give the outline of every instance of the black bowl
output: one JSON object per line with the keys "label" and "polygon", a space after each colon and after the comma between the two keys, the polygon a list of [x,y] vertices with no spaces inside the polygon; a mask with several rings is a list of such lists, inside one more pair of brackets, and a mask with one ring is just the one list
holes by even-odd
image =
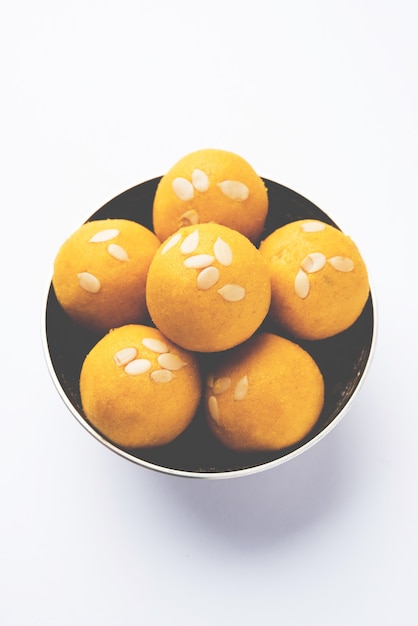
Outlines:
{"label": "black bowl", "polygon": [[[334,337],[319,341],[299,341],[300,345],[310,353],[320,368],[324,378],[326,391],[324,407],[316,425],[306,438],[290,448],[269,453],[236,453],[222,446],[213,436],[207,427],[202,407],[198,410],[192,424],[171,444],[151,449],[128,450],[117,446],[98,433],[85,417],[81,405],[79,389],[79,376],[84,357],[101,337],[78,326],[64,312],[58,303],[51,283],[46,295],[43,335],[45,353],[52,378],[64,402],[80,423],[98,440],[110,449],[134,463],[165,473],[190,477],[223,478],[251,473],[275,466],[288,460],[303,452],[321,439],[339,422],[350,406],[368,369],[375,343],[376,327],[372,291],[361,315],[352,327]],[[328,216],[311,202],[295,192],[277,183],[264,179],[269,194],[269,210],[262,238],[286,223],[301,219],[318,219],[339,228]],[[89,219],[123,218],[135,221],[152,230],[152,207],[154,195],[160,178],[155,178],[123,192],[94,213]],[[267,319],[260,330],[280,333]],[[211,355],[202,358],[202,369],[210,365]]]}

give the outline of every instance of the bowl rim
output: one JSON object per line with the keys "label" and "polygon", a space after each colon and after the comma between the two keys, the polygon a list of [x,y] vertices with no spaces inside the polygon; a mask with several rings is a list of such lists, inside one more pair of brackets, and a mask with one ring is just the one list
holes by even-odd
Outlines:
{"label": "bowl rim", "polygon": [[[41,340],[44,358],[52,381],[63,403],[84,429],[109,450],[132,463],[153,471],[159,473],[182,478],[206,479],[214,480],[248,476],[274,468],[292,460],[317,444],[337,426],[351,409],[353,403],[360,392],[371,366],[376,349],[378,329],[375,288],[368,268],[370,295],[372,307],[372,331],[369,350],[365,364],[355,388],[345,404],[331,422],[316,435],[297,448],[275,459],[262,463],[238,469],[215,471],[191,471],[162,466],[140,458],[119,447],[115,444],[108,440],[92,427],[71,402],[59,380],[52,360],[48,344],[47,329],[47,321],[48,301],[52,283],[52,270],[47,281],[42,299],[41,318]],[[140,185],[157,179],[151,179],[138,184]],[[89,220],[93,213],[85,221]]]}

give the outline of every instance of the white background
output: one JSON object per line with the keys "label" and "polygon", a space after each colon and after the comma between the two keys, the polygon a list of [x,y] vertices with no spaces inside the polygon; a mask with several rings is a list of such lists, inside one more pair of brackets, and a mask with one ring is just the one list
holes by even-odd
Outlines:
{"label": "white background", "polygon": [[[418,10],[415,0],[246,1],[73,0],[69,2],[18,0],[2,5],[0,24],[1,91],[0,104],[1,211],[1,329],[2,390],[0,448],[0,623],[5,626],[229,625],[287,624],[411,626],[418,623],[417,386],[417,212]],[[227,480],[197,480],[161,475],[120,458],[89,435],[66,409],[50,379],[42,353],[41,324],[43,302],[55,254],[63,239],[104,203],[131,186],[160,175],[189,151],[209,146],[231,150],[246,158],[259,174],[294,189],[322,208],[356,241],[368,265],[376,292],[379,332],[372,368],[351,410],[325,439],[293,461],[259,474]]]}

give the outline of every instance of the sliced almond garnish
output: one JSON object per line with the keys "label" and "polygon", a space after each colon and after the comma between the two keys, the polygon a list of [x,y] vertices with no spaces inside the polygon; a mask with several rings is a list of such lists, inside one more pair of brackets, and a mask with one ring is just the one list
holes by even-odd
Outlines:
{"label": "sliced almond garnish", "polygon": [[219,423],[220,415],[218,403],[217,398],[213,395],[211,395],[208,399],[208,410],[211,417],[216,423]]}
{"label": "sliced almond garnish", "polygon": [[108,241],[118,236],[119,234],[119,230],[117,229],[106,229],[99,231],[94,235],[90,238],[89,242],[94,243],[99,243]]}
{"label": "sliced almond garnish", "polygon": [[192,183],[184,178],[181,177],[173,179],[172,186],[174,192],[178,199],[182,201],[186,201],[191,200],[194,196],[194,189]]}
{"label": "sliced almond garnish", "polygon": [[199,169],[195,169],[192,174],[192,183],[195,189],[200,192],[206,192],[209,187],[209,178],[205,172]]}
{"label": "sliced almond garnish", "polygon": [[316,272],[320,270],[324,267],[326,263],[326,259],[325,255],[319,252],[313,252],[306,256],[302,262],[301,267],[304,271],[308,273],[312,273]]}
{"label": "sliced almond garnish", "polygon": [[79,284],[81,288],[90,293],[95,294],[100,290],[101,286],[99,279],[92,274],[88,272],[82,272],[77,275]]}
{"label": "sliced almond garnish", "polygon": [[195,251],[199,244],[199,230],[195,230],[186,237],[181,244],[180,248],[181,254],[190,254]]}
{"label": "sliced almond garnish", "polygon": [[194,209],[190,209],[184,213],[180,216],[180,222],[182,226],[184,226],[195,225],[199,223],[200,219],[198,212]]}
{"label": "sliced almond garnish", "polygon": [[138,375],[143,373],[147,371],[151,368],[151,362],[147,359],[136,359],[129,362],[125,367],[125,372],[130,375]]}
{"label": "sliced almond garnish", "polygon": [[113,243],[108,246],[107,250],[110,255],[117,260],[124,262],[129,260],[128,254],[127,253],[125,249],[121,246]]}
{"label": "sliced almond garnish", "polygon": [[197,287],[201,290],[205,290],[209,289],[217,283],[219,279],[220,273],[218,269],[212,265],[201,270],[197,277]]}
{"label": "sliced almond garnish", "polygon": [[178,370],[187,365],[187,363],[182,360],[178,355],[168,352],[159,355],[157,359],[158,363],[162,368],[175,371]]}
{"label": "sliced almond garnish", "polygon": [[113,357],[115,362],[118,367],[123,366],[127,364],[135,359],[137,355],[137,349],[133,347],[128,347],[118,351]]}
{"label": "sliced almond garnish", "polygon": [[328,259],[328,263],[338,271],[343,272],[351,272],[354,268],[354,262],[350,258],[341,256],[336,256]]}
{"label": "sliced almond garnish", "polygon": [[301,229],[305,232],[319,232],[325,229],[325,223],[316,220],[312,220],[312,221],[305,222],[301,225]]}
{"label": "sliced almond garnish", "polygon": [[301,269],[300,269],[297,274],[295,278],[294,285],[295,291],[298,297],[305,299],[308,295],[310,290],[310,286],[309,279],[306,273]]}
{"label": "sliced almond garnish", "polygon": [[153,352],[163,354],[161,353],[169,352],[169,348],[167,344],[164,342],[158,339],[152,338],[145,338],[142,340],[142,344],[147,348]]}
{"label": "sliced almond garnish", "polygon": [[234,394],[234,400],[238,401],[242,401],[246,396],[248,392],[249,386],[248,376],[246,375],[240,379],[237,383],[235,387]]}
{"label": "sliced almond garnish", "polygon": [[221,377],[215,380],[213,386],[213,392],[215,395],[219,395],[227,391],[230,387],[232,383],[231,378],[226,376],[225,377]]}
{"label": "sliced almond garnish", "polygon": [[224,195],[230,199],[237,201],[243,201],[247,199],[249,195],[249,191],[248,187],[244,184],[238,181],[230,180],[226,180],[217,184]]}
{"label": "sliced almond garnish", "polygon": [[217,291],[226,301],[232,302],[236,302],[240,301],[245,297],[246,293],[245,288],[237,284],[227,284]]}
{"label": "sliced almond garnish", "polygon": [[162,248],[161,253],[163,255],[176,245],[181,239],[182,237],[181,233],[176,232],[173,236],[169,238]]}
{"label": "sliced almond garnish", "polygon": [[195,255],[188,258],[184,260],[184,266],[188,268],[199,269],[206,267],[212,264],[215,259],[215,257],[211,255],[207,254],[198,254],[200,255]]}
{"label": "sliced almond garnish", "polygon": [[152,372],[150,376],[153,381],[157,384],[170,382],[174,378],[174,374],[169,370],[165,369],[160,369]]}
{"label": "sliced almond garnish", "polygon": [[219,263],[225,266],[231,265],[233,259],[233,255],[232,250],[228,243],[227,243],[219,237],[218,237],[214,245],[214,252],[215,256]]}

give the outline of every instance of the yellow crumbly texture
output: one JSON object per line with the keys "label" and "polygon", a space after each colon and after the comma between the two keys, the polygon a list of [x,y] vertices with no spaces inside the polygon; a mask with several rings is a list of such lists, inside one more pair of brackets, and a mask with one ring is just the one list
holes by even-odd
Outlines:
{"label": "yellow crumbly texture", "polygon": [[156,192],[153,207],[153,224],[155,232],[162,242],[181,227],[196,223],[214,222],[228,226],[242,233],[254,242],[261,236],[268,209],[268,195],[264,183],[247,161],[232,152],[215,149],[203,149],[189,154],[180,159],[161,179]]}
{"label": "yellow crumbly texture", "polygon": [[[130,220],[118,219],[108,219],[86,222],[65,241],[55,258],[52,282],[58,301],[70,317],[83,326],[96,331],[105,331],[124,324],[142,322],[146,320],[147,313],[145,299],[146,277],[151,260],[161,243],[155,234],[143,226]],[[83,286],[91,284],[95,290],[100,283],[99,290],[91,292]],[[97,237],[106,241],[90,241]]]}
{"label": "yellow crumbly texture", "polygon": [[[272,297],[270,315],[280,326],[297,338],[312,340],[323,339],[337,334],[349,328],[361,314],[369,294],[369,286],[367,269],[358,249],[352,240],[338,229],[324,223],[312,220],[300,220],[286,225],[276,230],[261,243],[260,252],[269,264],[272,289]],[[316,262],[316,268],[310,268],[312,260]],[[294,286],[299,280],[299,287]]]}
{"label": "yellow crumbly texture", "polygon": [[[201,224],[182,228],[165,242],[157,252],[150,266],[147,280],[146,299],[149,312],[154,324],[173,341],[186,349],[202,352],[215,352],[228,349],[248,339],[262,323],[269,309],[271,289],[267,265],[257,248],[243,235],[227,227],[216,224]],[[187,267],[194,259],[198,259],[207,254],[207,265],[201,268]],[[215,284],[204,289],[200,282],[206,273],[214,275]],[[228,253],[218,261],[217,252],[219,247]],[[231,292],[235,294],[232,299],[228,299]]]}
{"label": "yellow crumbly texture", "polygon": [[228,354],[222,362],[207,379],[205,401],[209,426],[214,435],[226,446],[236,451],[249,452],[275,450],[286,448],[299,442],[309,433],[317,421],[324,403],[324,384],[321,372],[311,356],[298,345],[284,338],[268,333],[260,333]]}
{"label": "yellow crumbly texture", "polygon": [[[142,325],[126,325],[111,331],[96,344],[84,360],[80,377],[80,390],[83,409],[88,420],[98,431],[115,444],[128,448],[160,446],[173,441],[190,423],[196,411],[201,396],[201,379],[195,356],[174,345],[156,329]],[[129,373],[129,367],[134,368],[138,361],[149,368],[141,373]],[[173,365],[161,359],[167,357],[167,348],[177,361]],[[163,343],[157,345],[159,352],[146,346],[150,339]],[[178,369],[166,369],[167,364]],[[163,369],[162,380],[158,381]],[[152,377],[157,376],[157,382]]]}

